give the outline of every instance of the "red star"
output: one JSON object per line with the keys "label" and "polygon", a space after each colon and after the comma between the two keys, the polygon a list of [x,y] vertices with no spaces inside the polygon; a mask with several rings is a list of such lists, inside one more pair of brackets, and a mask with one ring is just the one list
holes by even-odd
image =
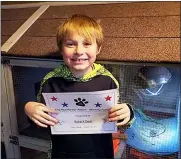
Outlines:
{"label": "red star", "polygon": [[108,95],[109,96],[105,97],[106,101],[111,101],[111,98],[113,98]]}
{"label": "red star", "polygon": [[51,101],[57,101],[57,98],[53,96],[51,99],[53,100]]}

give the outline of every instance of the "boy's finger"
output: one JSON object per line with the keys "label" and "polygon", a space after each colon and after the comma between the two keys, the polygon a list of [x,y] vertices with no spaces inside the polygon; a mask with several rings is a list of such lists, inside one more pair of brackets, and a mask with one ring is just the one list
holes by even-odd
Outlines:
{"label": "boy's finger", "polygon": [[127,124],[129,120],[129,118],[125,118],[122,122],[117,123],[116,126],[121,126]]}
{"label": "boy's finger", "polygon": [[119,104],[113,107],[109,110],[109,114],[110,114],[125,107],[126,104]]}
{"label": "boy's finger", "polygon": [[44,124],[33,118],[31,118],[34,123],[41,127],[47,128],[48,126]]}
{"label": "boy's finger", "polygon": [[109,121],[116,121],[124,119],[128,117],[130,115],[127,113],[123,114],[112,118],[109,118]]}
{"label": "boy's finger", "polygon": [[59,121],[55,118],[51,116],[48,114],[44,113],[43,116],[45,118],[50,121],[55,122],[53,123],[58,123]]}
{"label": "boy's finger", "polygon": [[109,113],[109,118],[111,118],[121,115],[125,113],[127,113],[127,111],[123,109],[119,109],[121,110],[118,110],[114,112],[110,113],[112,114]]}
{"label": "boy's finger", "polygon": [[46,107],[42,107],[42,111],[49,113],[54,113],[58,114],[59,112],[52,108],[48,107],[44,106]]}
{"label": "boy's finger", "polygon": [[51,125],[49,126],[53,126],[57,123],[47,120],[46,118],[39,116],[38,116],[35,118],[39,121],[37,122],[41,122],[42,124]]}

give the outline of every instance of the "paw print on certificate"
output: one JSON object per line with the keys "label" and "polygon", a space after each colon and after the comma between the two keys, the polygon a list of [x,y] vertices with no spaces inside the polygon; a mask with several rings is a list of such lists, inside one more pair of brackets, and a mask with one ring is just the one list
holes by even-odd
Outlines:
{"label": "paw print on certificate", "polygon": [[90,102],[86,101],[86,99],[76,98],[78,99],[74,99],[75,102],[77,106],[82,106],[83,107]]}

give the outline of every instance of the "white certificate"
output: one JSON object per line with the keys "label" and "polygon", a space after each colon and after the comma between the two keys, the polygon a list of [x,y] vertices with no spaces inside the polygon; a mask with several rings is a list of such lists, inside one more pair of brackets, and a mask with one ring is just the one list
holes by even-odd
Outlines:
{"label": "white certificate", "polygon": [[53,108],[59,112],[58,114],[50,114],[54,117],[59,120],[59,123],[54,126],[51,126],[51,133],[54,134],[86,134],[109,133],[113,133],[117,132],[117,129],[116,122],[109,122],[108,119],[108,111],[109,109],[117,104],[117,89],[113,89],[111,90],[101,91],[89,92],[85,92],[63,93],[43,93],[43,96],[45,100],[47,106]]}

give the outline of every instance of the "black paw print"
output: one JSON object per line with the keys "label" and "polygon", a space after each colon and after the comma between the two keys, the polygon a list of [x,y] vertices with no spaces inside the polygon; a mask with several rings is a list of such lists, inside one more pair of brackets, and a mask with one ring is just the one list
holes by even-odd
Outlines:
{"label": "black paw print", "polygon": [[84,106],[90,102],[86,101],[86,99],[77,98],[79,99],[74,99],[74,101],[75,101],[77,106]]}

